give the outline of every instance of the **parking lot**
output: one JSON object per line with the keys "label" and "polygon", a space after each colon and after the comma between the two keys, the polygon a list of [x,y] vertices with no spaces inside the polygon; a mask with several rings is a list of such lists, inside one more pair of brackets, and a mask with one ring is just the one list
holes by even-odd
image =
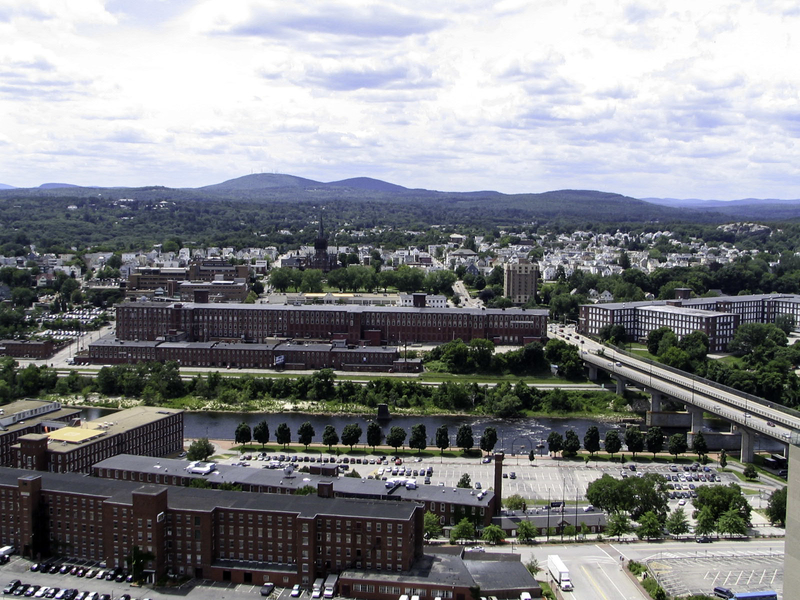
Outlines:
{"label": "parking lot", "polygon": [[[715,467],[698,467],[696,471],[690,471],[688,465],[653,464],[633,461],[629,458],[624,465],[620,463],[592,462],[587,463],[539,457],[532,463],[524,456],[505,456],[503,470],[503,497],[517,493],[528,500],[541,501],[564,498],[583,500],[589,484],[604,474],[619,478],[656,472],[669,479],[670,507],[689,503],[696,494],[696,489],[704,485],[724,485],[740,481],[731,473],[719,473]],[[379,457],[347,457],[332,455],[262,455],[257,453],[243,457],[235,456],[221,462],[248,468],[280,468],[289,464],[299,468],[318,462],[338,464],[342,474],[356,470],[361,476],[385,480],[394,477],[414,478],[418,485],[440,485],[454,488],[464,473],[469,474],[473,487],[485,490],[494,487],[494,464],[474,458],[448,457],[403,457],[399,462],[387,455],[382,462]]]}
{"label": "parking lot", "polygon": [[738,592],[773,590],[778,592],[778,598],[782,598],[783,580],[783,553],[748,552],[744,547],[742,551],[728,552],[720,552],[700,551],[669,554],[647,561],[648,565],[654,572],[660,584],[670,596],[706,593],[710,594],[715,586],[723,586]]}

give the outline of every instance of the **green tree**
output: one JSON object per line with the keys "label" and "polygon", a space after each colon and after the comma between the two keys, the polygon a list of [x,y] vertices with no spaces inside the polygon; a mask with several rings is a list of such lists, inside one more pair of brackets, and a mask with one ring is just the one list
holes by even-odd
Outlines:
{"label": "green tree", "polygon": [[496,444],[498,439],[497,430],[493,427],[486,427],[486,428],[481,436],[480,441],[480,449],[487,453],[491,453],[494,448]]}
{"label": "green tree", "polygon": [[196,489],[211,489],[212,487],[210,480],[200,478],[192,479],[188,485],[189,488]]}
{"label": "green tree", "polygon": [[645,437],[645,444],[647,451],[653,453],[653,457],[655,460],[655,455],[663,450],[664,441],[664,437],[660,427],[657,426],[653,426],[649,428]]}
{"label": "green tree", "polygon": [[722,449],[719,459],[719,464],[721,469],[725,469],[727,465],[727,453],[725,449]]}
{"label": "green tree", "polygon": [[743,471],[743,475],[746,479],[753,480],[758,479],[758,473],[753,464],[749,463],[745,465]]}
{"label": "green tree", "polygon": [[629,518],[625,513],[617,512],[610,515],[606,528],[606,533],[611,537],[617,537],[619,541],[623,535],[627,535],[632,530]]}
{"label": "green tree", "polygon": [[482,540],[488,543],[493,544],[501,543],[505,538],[505,533],[499,526],[495,525],[489,525],[484,528],[481,537]]}
{"label": "green tree", "polygon": [[625,434],[625,444],[627,448],[632,454],[635,460],[636,453],[644,450],[645,442],[645,436],[638,427],[627,427]]}
{"label": "green tree", "polygon": [[323,275],[321,270],[317,269],[306,269],[302,275],[302,281],[300,287],[301,291],[305,293],[319,293],[323,291]]}
{"label": "green tree", "polygon": [[200,438],[191,443],[187,452],[187,458],[191,461],[205,461],[206,459],[214,454],[214,447],[208,439],[209,438]]}
{"label": "green tree", "polygon": [[409,440],[409,447],[415,449],[419,452],[426,449],[427,445],[427,436],[425,424],[420,423],[412,426],[411,433]]}
{"label": "green tree", "polygon": [[527,507],[526,501],[518,493],[513,495],[509,496],[503,500],[503,506],[510,510],[518,510],[525,511]]}
{"label": "green tree", "polygon": [[471,489],[472,485],[471,482],[471,476],[467,473],[463,473],[456,485],[457,488]]}
{"label": "green tree", "polygon": [[584,449],[589,452],[591,456],[600,450],[600,436],[598,428],[595,426],[590,426],[587,431],[584,437]]}
{"label": "green tree", "polygon": [[308,446],[312,441],[315,435],[315,431],[311,423],[307,421],[300,425],[297,431],[298,437],[298,442],[304,445],[306,450],[308,449]]}
{"label": "green tree", "polygon": [[668,445],[669,453],[674,455],[677,461],[677,456],[684,453],[688,450],[688,446],[685,433],[676,433],[670,436]]}
{"label": "green tree", "polygon": [[436,429],[435,439],[436,445],[440,450],[442,456],[444,451],[448,448],[450,443],[449,436],[448,428],[446,425],[442,425]]}
{"label": "green tree", "polygon": [[580,441],[577,434],[574,430],[570,429],[565,432],[562,453],[563,456],[575,456],[580,449]]}
{"label": "green tree", "polygon": [[263,448],[269,441],[270,434],[268,425],[266,421],[260,421],[253,429],[253,437],[255,441],[261,444]]}
{"label": "green tree", "polygon": [[639,526],[636,531],[636,534],[639,539],[651,539],[664,537],[662,531],[663,527],[660,519],[654,512],[650,511],[644,513],[639,521]]}
{"label": "green tree", "polygon": [[274,269],[270,272],[269,281],[270,285],[281,293],[285,293],[291,284],[292,280],[291,269],[283,267],[285,268],[280,268]]}
{"label": "green tree", "polygon": [[339,444],[339,437],[334,426],[328,423],[325,428],[322,435],[322,443],[328,447],[330,453],[332,450],[332,446]]}
{"label": "green tree", "polygon": [[771,524],[779,523],[781,527],[785,527],[786,519],[786,509],[788,493],[788,489],[785,485],[782,489],[773,491],[769,498],[768,505],[766,511],[766,515],[769,519]]}
{"label": "green tree", "polygon": [[667,332],[673,332],[669,327],[660,327],[660,328],[650,331],[647,336],[646,344],[648,353],[655,356],[658,356],[659,346],[662,339]]}
{"label": "green tree", "polygon": [[749,524],[752,507],[743,495],[739,485],[731,483],[725,486],[720,485],[712,486],[699,486],[697,489],[697,498],[693,499],[693,504],[697,512],[707,507],[711,512],[711,518],[716,522],[723,513],[733,508],[737,510],[747,524]]}
{"label": "green tree", "polygon": [[475,527],[469,519],[464,518],[451,529],[450,538],[450,542],[454,544],[463,539],[468,539],[470,540],[475,539]]}
{"label": "green tree", "polygon": [[[243,445],[248,443],[252,440],[251,429],[247,423],[243,422],[237,426],[235,433],[235,443]],[[244,452],[244,448],[242,448],[242,452]]]}
{"label": "green tree", "polygon": [[698,513],[696,517],[695,533],[702,536],[712,534],[715,530],[717,518],[716,520],[710,506],[704,506]]}
{"label": "green tree", "polygon": [[702,458],[704,456],[708,453],[708,448],[703,433],[700,431],[694,435],[692,446],[692,451],[698,455],[698,458]]}
{"label": "green tree", "polygon": [[375,450],[376,446],[381,444],[383,440],[383,433],[378,423],[373,421],[368,424],[367,429],[367,444]]}
{"label": "green tree", "polygon": [[405,430],[401,427],[397,426],[393,426],[390,431],[386,437],[386,443],[390,446],[394,448],[396,453],[400,446],[404,444],[407,434]]}
{"label": "green tree", "polygon": [[684,509],[679,507],[670,513],[665,522],[665,526],[669,533],[678,537],[687,533],[690,531],[690,525]]}
{"label": "green tree", "polygon": [[559,432],[555,431],[551,431],[547,439],[549,454],[554,455],[562,450],[564,441],[562,436]]}
{"label": "green tree", "polygon": [[311,495],[315,495],[318,493],[317,488],[312,485],[306,485],[297,489],[294,493],[294,495],[299,496]]}
{"label": "green tree", "polygon": [[456,440],[456,445],[465,452],[473,448],[474,446],[474,438],[472,428],[469,424],[462,424],[457,431]]}
{"label": "green tree", "polygon": [[276,442],[286,448],[291,441],[291,432],[289,427],[287,423],[282,423],[278,425],[276,432]]}
{"label": "green tree", "polygon": [[440,517],[434,513],[427,510],[424,514],[423,530],[425,539],[437,538],[441,536],[443,531],[440,521]]}
{"label": "green tree", "polygon": [[533,524],[530,521],[525,520],[518,522],[517,529],[517,537],[520,542],[525,543],[529,542],[532,540],[534,540],[537,534],[537,530]]}
{"label": "green tree", "polygon": [[747,534],[747,526],[737,510],[734,508],[722,514],[717,522],[716,527],[717,531],[723,535],[733,536],[734,535],[743,536]]}
{"label": "green tree", "polygon": [[359,443],[362,433],[361,427],[356,422],[345,426],[343,429],[341,437],[341,442],[345,445],[349,446],[352,450],[355,445]]}
{"label": "green tree", "polygon": [[612,429],[607,431],[605,438],[605,451],[611,455],[612,459],[614,455],[621,450],[622,444],[617,431]]}

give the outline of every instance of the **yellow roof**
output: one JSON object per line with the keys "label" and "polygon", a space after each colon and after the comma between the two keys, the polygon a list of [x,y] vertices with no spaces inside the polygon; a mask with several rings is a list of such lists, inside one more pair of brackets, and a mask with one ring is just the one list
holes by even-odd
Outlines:
{"label": "yellow roof", "polygon": [[98,436],[105,432],[101,429],[88,429],[76,427],[64,427],[48,434],[49,438],[54,441],[63,441],[75,443],[79,443]]}

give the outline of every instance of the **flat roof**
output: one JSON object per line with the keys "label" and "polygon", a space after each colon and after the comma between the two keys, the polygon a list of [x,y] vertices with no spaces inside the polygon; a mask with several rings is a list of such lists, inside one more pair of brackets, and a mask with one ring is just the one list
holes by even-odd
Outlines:
{"label": "flat roof", "polygon": [[64,427],[46,435],[50,440],[57,441],[65,441],[73,443],[80,443],[100,436],[105,434],[105,431],[93,429],[84,429],[76,427]]}
{"label": "flat roof", "polygon": [[84,422],[78,427],[68,427],[60,428],[46,435],[54,442],[61,442],[65,444],[51,444],[47,449],[52,452],[71,452],[79,445],[88,443],[98,437],[116,435],[123,433],[133,428],[156,422],[169,416],[183,412],[182,410],[154,407],[139,406],[120,411],[92,421]]}
{"label": "flat roof", "polygon": [[361,569],[346,569],[340,574],[340,578],[349,578],[368,581],[394,583],[408,585],[412,585],[416,583],[449,587],[470,587],[474,585],[474,580],[464,561],[460,556],[449,553],[433,553],[426,547],[426,553],[419,559],[415,560],[410,570],[398,573],[386,571],[377,571]]}
{"label": "flat roof", "polygon": [[[293,490],[309,485],[316,487],[322,482],[332,482],[335,494],[383,499],[393,499],[423,502],[448,502],[466,506],[487,507],[494,496],[494,490],[484,490],[482,499],[471,489],[422,484],[419,480],[416,489],[408,489],[402,485],[390,491],[383,480],[340,476],[335,478],[295,471],[287,477],[283,469],[272,469],[264,468],[268,463],[257,463],[261,468],[217,464],[215,471],[207,475],[188,473],[186,469],[190,463],[186,460],[158,458],[126,454],[120,454],[96,463],[93,468],[114,469],[139,473],[172,474],[184,477],[209,479],[215,482],[224,482],[252,486],[271,487]],[[302,463],[306,466],[311,463]]]}
{"label": "flat roof", "polygon": [[713,318],[721,316],[734,316],[734,313],[713,311],[698,309],[684,306],[664,305],[660,305],[656,306],[648,306],[640,307],[639,310],[653,312],[670,313],[696,316],[706,318]]}
{"label": "flat roof", "polygon": [[169,508],[176,510],[186,510],[211,511],[215,509],[245,509],[285,512],[305,517],[314,517],[319,515],[349,517],[367,517],[379,519],[410,519],[417,507],[413,504],[380,502],[355,499],[331,498],[321,498],[317,496],[300,496],[281,494],[254,494],[232,491],[187,488],[179,486],[169,486],[99,478],[73,473],[55,473],[0,467],[0,486],[18,487],[19,478],[34,479],[42,477],[42,489],[90,496],[127,504],[131,504],[133,492],[156,493],[167,490]]}
{"label": "flat roof", "polygon": [[117,305],[119,307],[137,307],[156,306],[167,308],[206,309],[248,311],[338,311],[350,312],[425,313],[433,313],[447,315],[467,314],[476,316],[483,315],[511,315],[520,316],[530,314],[538,316],[545,316],[549,314],[549,309],[533,309],[515,308],[501,309],[467,308],[402,307],[392,306],[367,306],[347,304],[341,305],[299,305],[255,304],[219,304],[188,302],[172,302],[165,305],[161,303],[133,301]]}

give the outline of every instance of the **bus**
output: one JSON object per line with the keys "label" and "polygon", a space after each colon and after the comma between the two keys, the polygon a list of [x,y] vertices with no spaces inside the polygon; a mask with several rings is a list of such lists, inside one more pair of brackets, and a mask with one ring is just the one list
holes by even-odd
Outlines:
{"label": "bus", "polygon": [[763,591],[761,592],[741,592],[734,595],[734,600],[777,600],[777,593],[774,591]]}
{"label": "bus", "polygon": [[786,468],[788,463],[788,462],[787,458],[782,455],[777,454],[773,454],[769,457],[773,460],[778,464],[780,468]]}

